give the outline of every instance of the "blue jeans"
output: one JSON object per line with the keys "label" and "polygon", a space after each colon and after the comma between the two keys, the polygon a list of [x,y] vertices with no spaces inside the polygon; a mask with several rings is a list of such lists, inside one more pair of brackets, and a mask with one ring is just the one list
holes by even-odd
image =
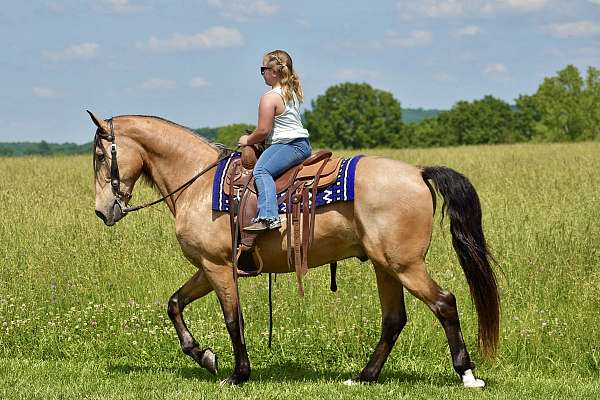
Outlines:
{"label": "blue jeans", "polygon": [[276,191],[274,180],[291,167],[299,164],[310,156],[311,152],[311,147],[307,138],[300,138],[284,144],[273,144],[266,148],[257,161],[252,174],[255,178],[258,195],[258,219],[263,219],[271,221],[279,219]]}

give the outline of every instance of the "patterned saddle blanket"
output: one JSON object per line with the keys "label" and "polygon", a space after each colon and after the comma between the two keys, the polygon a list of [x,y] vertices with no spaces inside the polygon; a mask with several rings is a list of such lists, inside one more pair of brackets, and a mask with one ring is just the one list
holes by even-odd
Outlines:
{"label": "patterned saddle blanket", "polygon": [[[356,166],[362,155],[358,155],[353,157],[341,159],[339,171],[334,182],[328,186],[319,188],[316,193],[316,207],[318,207],[340,201],[350,201],[354,200],[354,182]],[[226,172],[231,162],[240,157],[240,152],[235,152],[229,157],[221,161],[217,166],[215,176],[213,183],[212,208],[215,211],[219,211],[226,212],[230,210],[230,196],[228,193],[228,187],[226,179]],[[279,213],[283,214],[286,213],[286,203],[278,200],[279,206]],[[277,194],[279,200],[287,194],[285,190]],[[312,203],[312,194],[309,199]]]}

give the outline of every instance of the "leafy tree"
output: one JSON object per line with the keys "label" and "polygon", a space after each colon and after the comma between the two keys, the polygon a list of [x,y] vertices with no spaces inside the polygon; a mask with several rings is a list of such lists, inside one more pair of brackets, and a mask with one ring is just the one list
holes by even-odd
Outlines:
{"label": "leafy tree", "polygon": [[514,125],[515,141],[527,141],[531,140],[535,133],[535,126],[542,120],[542,113],[537,104],[536,100],[533,96],[521,95],[516,100],[516,107],[514,117]]}
{"label": "leafy tree", "polygon": [[240,136],[244,135],[246,130],[252,130],[256,127],[253,125],[241,123],[236,123],[217,128],[217,131],[215,141],[224,145],[230,148],[236,148],[238,143]]}
{"label": "leafy tree", "polygon": [[506,102],[488,95],[481,100],[474,101],[466,108],[467,118],[463,127],[464,130],[460,142],[462,144],[494,144],[507,142],[510,137],[514,135],[512,133],[514,126],[513,117],[513,113],[510,107]]}
{"label": "leafy tree", "polygon": [[402,111],[399,102],[393,97],[391,93],[375,89],[368,84],[345,83],[329,87],[325,93],[311,102],[312,110],[305,111],[304,116],[305,127],[309,130],[311,141],[317,146],[336,149],[347,148],[357,149],[384,146],[398,147],[408,145],[408,139],[403,134]]}
{"label": "leafy tree", "polygon": [[211,141],[215,141],[218,129],[219,128],[202,127],[204,128],[199,128],[194,130],[196,133]]}
{"label": "leafy tree", "polygon": [[440,113],[433,121],[429,119],[422,122],[415,128],[413,142],[417,146],[425,146],[440,145],[445,146],[469,144],[491,144],[511,141],[514,136],[514,117],[510,106],[505,102],[488,95],[482,99],[471,102],[459,101],[453,106],[451,110]]}
{"label": "leafy tree", "polygon": [[5,146],[4,144],[0,144],[0,156],[11,156],[15,154],[15,151],[13,147]]}
{"label": "leafy tree", "polygon": [[403,123],[409,123],[420,122],[426,119],[434,117],[444,110],[416,108],[418,109],[407,108],[403,108],[402,113]]}
{"label": "leafy tree", "polygon": [[43,140],[39,143],[38,148],[38,154],[43,155],[50,155],[51,151],[49,144],[44,140]]}
{"label": "leafy tree", "polygon": [[0,155],[5,155],[20,156],[42,154],[40,155],[70,154],[82,154],[89,153],[93,147],[91,142],[79,145],[74,143],[64,143],[60,144],[56,143],[48,143],[43,141],[41,142],[30,142],[0,143]]}
{"label": "leafy tree", "polygon": [[440,123],[440,118],[429,118],[417,123],[408,124],[405,128],[405,133],[409,140],[410,147],[427,147],[448,146],[457,144],[455,138],[448,134],[447,130]]}
{"label": "leafy tree", "polygon": [[572,140],[581,135],[584,125],[583,119],[581,114],[580,99],[583,89],[584,83],[577,68],[573,65],[569,65],[564,69],[558,72],[558,76],[545,78],[543,82],[534,96],[536,103],[542,114],[541,120],[535,127],[536,135],[537,139],[545,141],[567,141]]}
{"label": "leafy tree", "polygon": [[600,139],[600,71],[592,67],[588,68],[586,80],[582,78],[578,69],[572,65],[568,65],[555,76],[546,78],[539,87],[536,93],[530,96],[520,96],[516,101],[515,124],[515,130],[522,140],[544,141],[549,142]]}
{"label": "leafy tree", "polygon": [[596,139],[600,137],[599,127],[600,123],[600,71],[592,67],[588,68],[586,80],[584,80],[576,66],[568,65],[555,76],[546,78],[532,97],[535,104],[541,114],[541,118],[534,125],[534,140],[553,142],[558,141],[570,141]]}
{"label": "leafy tree", "polygon": [[585,83],[585,88],[584,95],[582,99],[582,105],[584,110],[585,139],[600,139],[600,70],[592,67],[589,67],[587,71],[587,75]]}

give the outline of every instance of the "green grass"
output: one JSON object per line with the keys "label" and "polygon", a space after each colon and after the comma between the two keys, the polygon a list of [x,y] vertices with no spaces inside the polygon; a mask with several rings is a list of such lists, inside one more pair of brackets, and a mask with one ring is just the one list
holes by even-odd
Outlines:
{"label": "green grass", "polygon": [[[489,384],[484,391],[465,391],[452,370],[445,335],[434,317],[424,305],[407,294],[408,323],[383,370],[379,384],[346,388],[340,383],[360,371],[379,336],[380,315],[374,275],[370,264],[351,259],[341,263],[338,273],[338,293],[328,292],[328,268],[312,270],[305,280],[306,298],[298,298],[293,275],[279,276],[275,285],[275,321],[273,350],[267,348],[267,277],[242,280],[241,287],[247,339],[253,371],[251,381],[239,388],[223,388],[217,383],[233,370],[232,349],[214,293],[187,307],[185,315],[191,331],[202,345],[212,347],[220,356],[221,372],[216,379],[180,352],[178,341],[165,311],[167,299],[195,270],[184,258],[174,237],[173,219],[162,205],[129,216],[112,228],[107,228],[95,217],[91,162],[88,156],[0,158],[0,241],[0,399],[37,398],[242,398],[478,398],[505,399],[600,398],[600,334],[597,302],[600,287],[600,143],[482,146],[445,149],[365,151],[424,165],[445,164],[469,176],[480,194],[484,213],[484,228],[500,268],[502,316],[500,352],[496,363],[482,362],[476,348],[476,319],[466,283],[452,248],[447,222],[436,227],[428,258],[429,270],[437,281],[456,295],[465,339],[478,368],[475,372]],[[137,187],[134,202],[138,204],[155,196],[149,188]]]}

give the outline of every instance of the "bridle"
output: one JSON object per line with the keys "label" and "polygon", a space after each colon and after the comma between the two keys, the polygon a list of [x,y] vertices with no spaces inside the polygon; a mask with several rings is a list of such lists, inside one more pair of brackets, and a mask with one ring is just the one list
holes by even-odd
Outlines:
{"label": "bridle", "polygon": [[[112,192],[116,199],[116,203],[120,208],[123,214],[135,211],[160,203],[176,193],[184,190],[192,184],[196,179],[216,166],[222,160],[230,156],[231,151],[228,149],[223,149],[219,155],[218,159],[206,167],[172,192],[154,201],[141,205],[127,208],[126,204],[132,197],[131,193],[124,192],[120,189],[121,185],[120,175],[117,160],[117,148],[113,124],[113,117],[108,120],[110,131],[108,135],[100,135],[101,128],[96,131],[95,138],[95,146],[99,145],[103,139],[111,142],[110,150],[111,156],[110,168],[110,180]],[[107,163],[106,151],[103,146],[100,146],[105,156],[103,162]],[[94,170],[95,172],[96,157],[94,153]]]}
{"label": "bridle", "polygon": [[[119,170],[117,160],[117,147],[115,137],[113,122],[113,118],[109,119],[110,132],[109,136],[100,134],[101,128],[96,131],[93,161],[94,165],[94,172],[97,173],[96,168],[96,162],[95,147],[99,145],[104,155],[103,163],[107,163],[106,151],[100,142],[104,139],[111,142],[110,150],[111,154],[110,171],[110,179],[112,192],[116,199],[116,203],[120,208],[123,215],[135,211],[154,205],[166,200],[170,196],[187,188],[199,177],[216,166],[223,160],[231,156],[232,151],[226,147],[222,149],[217,159],[176,189],[168,194],[154,201],[142,205],[131,207],[126,207],[126,202],[133,196],[129,193],[122,192],[120,188],[121,184]],[[272,286],[271,275],[269,272],[269,306],[270,314],[269,337],[269,347],[271,346],[272,330]],[[237,282],[237,271],[235,250],[237,246],[234,243],[233,250],[233,256],[234,264],[232,270],[235,284],[236,294],[239,300],[239,290]],[[243,332],[243,324],[239,324],[239,330],[242,343],[245,344]],[[237,307],[237,313],[241,321],[241,310],[240,303],[238,300]],[[239,214],[239,205],[236,214]]]}

